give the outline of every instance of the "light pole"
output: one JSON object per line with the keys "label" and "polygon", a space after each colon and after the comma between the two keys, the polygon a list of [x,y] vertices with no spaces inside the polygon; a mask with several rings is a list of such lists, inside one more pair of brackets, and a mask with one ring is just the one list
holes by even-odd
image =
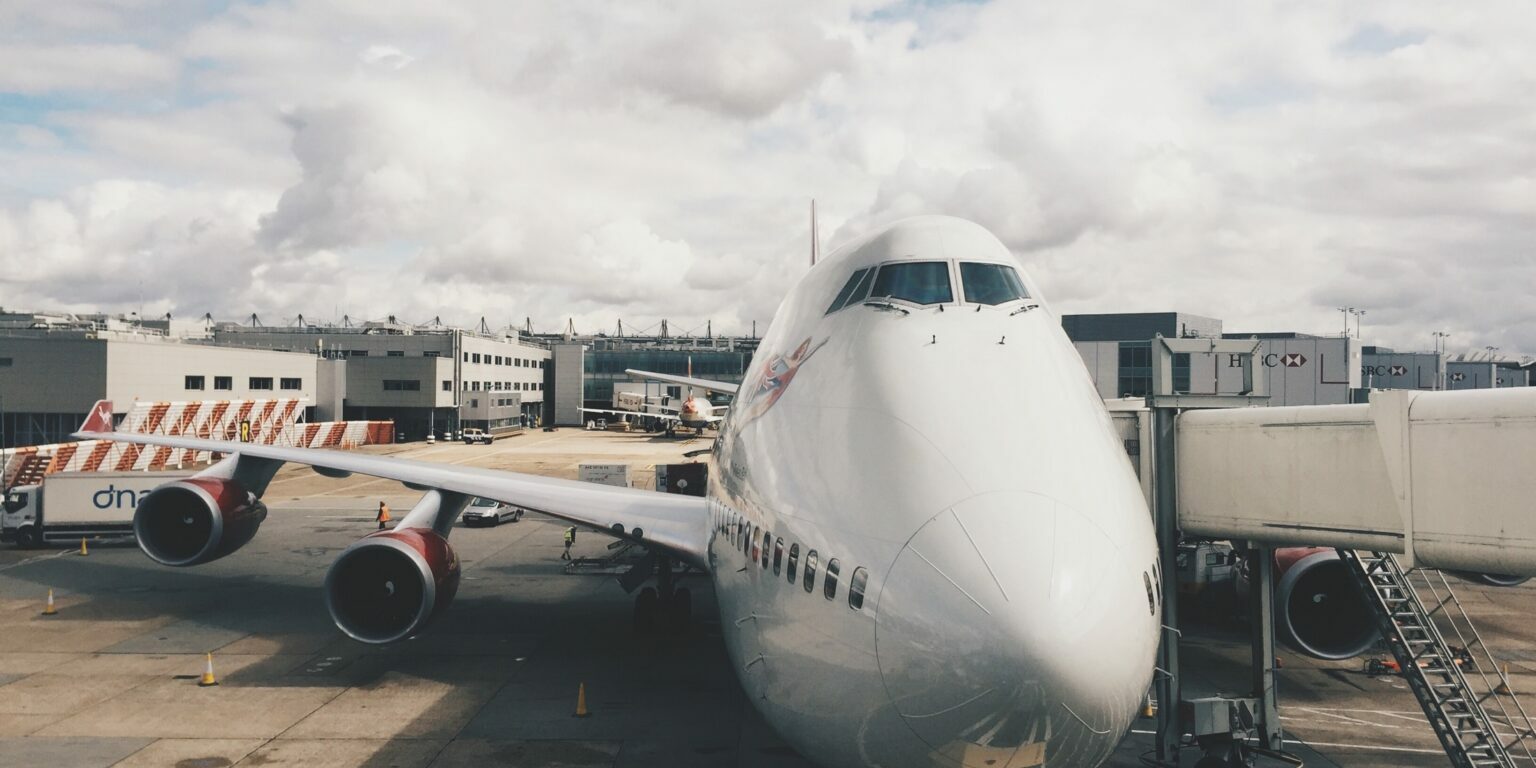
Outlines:
{"label": "light pole", "polygon": [[1354,307],[1337,307],[1343,316],[1343,321],[1344,325],[1343,336],[1347,338],[1350,335],[1349,330],[1349,316],[1355,312]]}
{"label": "light pole", "polygon": [[1436,379],[1436,390],[1445,390],[1445,362],[1444,358],[1448,343],[1447,339],[1452,334],[1438,330],[1433,332],[1435,340],[1435,345],[1437,372]]}
{"label": "light pole", "polygon": [[1360,329],[1361,318],[1366,314],[1366,310],[1362,309],[1352,311],[1355,316],[1356,326],[1356,331],[1355,335],[1357,339],[1361,338]]}

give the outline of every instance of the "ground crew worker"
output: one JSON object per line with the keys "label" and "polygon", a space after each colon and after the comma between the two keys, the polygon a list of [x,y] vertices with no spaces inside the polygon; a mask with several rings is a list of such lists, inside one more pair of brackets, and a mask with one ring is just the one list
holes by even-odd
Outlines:
{"label": "ground crew worker", "polygon": [[378,511],[376,518],[379,530],[384,530],[391,519],[388,506],[383,500],[379,500]]}
{"label": "ground crew worker", "polygon": [[570,551],[575,539],[576,532],[576,528],[573,526],[567,528],[564,533],[564,549],[562,556],[562,560],[573,560]]}

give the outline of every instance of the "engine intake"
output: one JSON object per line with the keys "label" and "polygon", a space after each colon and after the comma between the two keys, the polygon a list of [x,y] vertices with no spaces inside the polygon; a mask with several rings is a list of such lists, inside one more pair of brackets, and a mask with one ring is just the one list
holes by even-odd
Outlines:
{"label": "engine intake", "polygon": [[1275,555],[1279,577],[1275,589],[1276,628],[1282,639],[1295,650],[1320,659],[1337,660],[1352,658],[1367,652],[1378,639],[1380,633],[1371,618],[1371,609],[1348,570],[1348,566],[1333,549],[1277,549]]}
{"label": "engine intake", "polygon": [[461,572],[458,558],[444,537],[429,529],[397,529],[371,534],[356,542],[341,554],[328,572],[325,584],[327,606],[336,625],[352,639],[371,644],[386,644],[407,638],[419,632],[450,604],[457,591]]}
{"label": "engine intake", "polygon": [[141,500],[134,515],[133,528],[141,550],[152,559],[164,565],[180,567],[202,564],[233,553],[252,539],[268,514],[265,505],[235,480],[206,477],[192,477],[160,485]]}

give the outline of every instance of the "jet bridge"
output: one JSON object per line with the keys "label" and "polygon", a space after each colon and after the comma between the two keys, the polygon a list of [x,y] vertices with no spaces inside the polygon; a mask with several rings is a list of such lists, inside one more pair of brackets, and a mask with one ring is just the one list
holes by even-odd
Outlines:
{"label": "jet bridge", "polygon": [[1184,535],[1247,540],[1282,546],[1323,546],[1401,554],[1404,566],[1517,575],[1536,575],[1536,516],[1527,511],[1527,501],[1536,497],[1536,388],[1437,392],[1376,391],[1368,404],[1328,406],[1189,410],[1178,415],[1176,431],[1178,519]]}

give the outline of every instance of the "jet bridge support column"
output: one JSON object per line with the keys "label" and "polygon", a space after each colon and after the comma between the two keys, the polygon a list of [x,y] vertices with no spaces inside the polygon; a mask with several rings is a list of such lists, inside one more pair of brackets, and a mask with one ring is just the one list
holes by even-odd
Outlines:
{"label": "jet bridge support column", "polygon": [[[1179,766],[1179,745],[1187,730],[1182,718],[1183,703],[1180,673],[1177,550],[1182,537],[1179,527],[1176,440],[1178,413],[1188,409],[1243,407],[1268,404],[1265,380],[1255,376],[1254,360],[1261,346],[1257,340],[1234,340],[1199,338],[1168,339],[1158,335],[1152,346],[1152,391],[1146,402],[1153,415],[1154,499],[1153,514],[1160,555],[1163,631],[1156,674],[1158,703],[1154,753],[1160,765]],[[1173,361],[1176,354],[1230,354],[1242,370],[1241,391],[1232,394],[1179,392],[1174,390]],[[1268,664],[1255,670],[1256,682],[1267,673],[1269,685],[1255,685],[1268,705],[1261,705],[1266,740],[1271,728],[1278,729],[1278,717],[1274,715],[1272,620],[1267,611],[1263,622],[1269,627]],[[1256,640],[1255,654],[1261,641]]]}
{"label": "jet bridge support column", "polygon": [[1175,446],[1174,431],[1177,414],[1176,408],[1153,408],[1153,425],[1155,480],[1154,520],[1160,555],[1160,569],[1162,576],[1162,640],[1158,654],[1157,693],[1156,760],[1161,764],[1177,766],[1179,744],[1183,730],[1180,716],[1182,692],[1179,674],[1179,625],[1177,601],[1177,549],[1178,545]]}
{"label": "jet bridge support column", "polygon": [[1274,548],[1263,545],[1251,545],[1248,551],[1250,588],[1249,609],[1251,639],[1253,696],[1257,703],[1256,731],[1265,748],[1276,751],[1282,748],[1282,738],[1278,709],[1278,699],[1275,681],[1275,636],[1273,594],[1274,578]]}

